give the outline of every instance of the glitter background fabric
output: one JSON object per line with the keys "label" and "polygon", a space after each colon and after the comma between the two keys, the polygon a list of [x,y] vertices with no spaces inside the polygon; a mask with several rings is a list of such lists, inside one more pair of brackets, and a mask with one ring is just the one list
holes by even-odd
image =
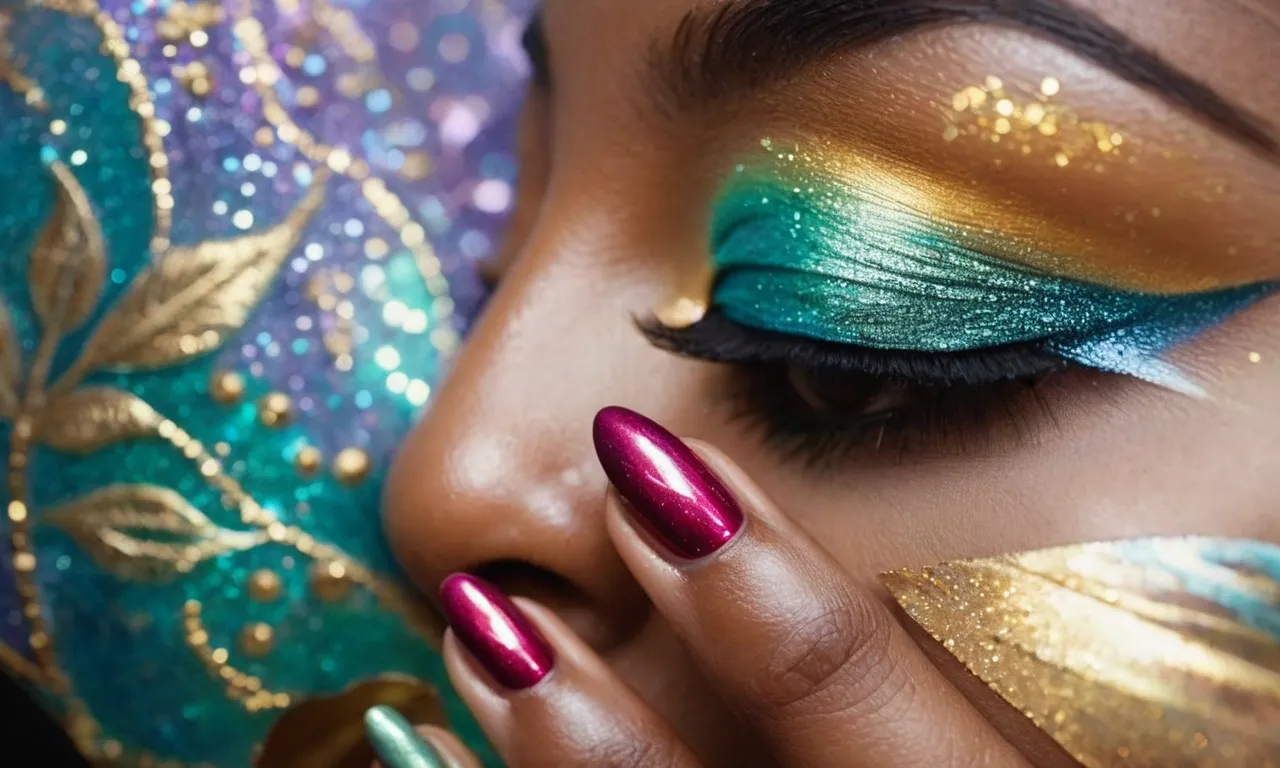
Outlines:
{"label": "glitter background fabric", "polygon": [[515,165],[508,146],[525,66],[518,42],[529,0],[240,0],[187,4],[162,0],[46,0],[0,4],[0,285],[8,318],[0,332],[0,427],[9,469],[0,582],[0,661],[66,723],[82,752],[117,764],[242,765],[277,764],[290,734],[270,730],[289,711],[333,737],[299,765],[337,764],[355,741],[362,707],[387,700],[425,719],[447,720],[478,746],[479,734],[448,692],[432,645],[440,626],[401,585],[376,521],[380,480],[393,448],[429,400],[452,350],[483,297],[474,266],[490,252],[512,197]]}

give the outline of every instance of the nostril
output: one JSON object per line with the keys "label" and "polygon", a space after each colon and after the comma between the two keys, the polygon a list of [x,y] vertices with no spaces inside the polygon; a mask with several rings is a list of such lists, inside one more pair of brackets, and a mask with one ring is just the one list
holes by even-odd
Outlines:
{"label": "nostril", "polygon": [[489,562],[467,569],[472,574],[488,580],[510,595],[529,598],[554,611],[587,643],[598,650],[612,646],[623,639],[631,627],[621,627],[603,606],[597,605],[588,594],[571,581],[554,572],[526,561],[515,559],[503,559]]}

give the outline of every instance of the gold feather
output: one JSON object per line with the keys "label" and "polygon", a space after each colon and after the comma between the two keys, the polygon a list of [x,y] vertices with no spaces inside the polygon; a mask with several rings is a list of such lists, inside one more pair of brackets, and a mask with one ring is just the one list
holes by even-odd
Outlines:
{"label": "gold feather", "polygon": [[1196,538],[1176,538],[1082,545],[894,571],[881,578],[906,613],[980,678],[1048,733],[1084,765],[1171,768],[1210,766],[1280,766],[1280,562],[1280,547],[1254,542]]}

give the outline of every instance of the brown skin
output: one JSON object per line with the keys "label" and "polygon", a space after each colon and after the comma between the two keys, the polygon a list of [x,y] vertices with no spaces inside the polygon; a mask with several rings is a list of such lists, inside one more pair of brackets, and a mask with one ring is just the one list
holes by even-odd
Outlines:
{"label": "brown skin", "polygon": [[[875,583],[876,574],[892,568],[1104,539],[1197,533],[1280,541],[1272,481],[1280,472],[1280,298],[1263,302],[1172,354],[1210,388],[1212,400],[1196,401],[1125,378],[1076,372],[1049,381],[1038,394],[1044,405],[952,440],[910,441],[907,450],[865,448],[820,469],[783,456],[751,422],[733,418],[729,396],[736,372],[655,351],[634,328],[633,320],[696,284],[706,265],[705,220],[714,184],[760,136],[801,132],[849,151],[898,157],[939,186],[956,175],[977,178],[986,195],[1017,199],[1062,240],[1129,243],[1124,249],[1083,248],[1076,267],[1097,278],[1160,288],[1280,278],[1280,169],[1199,122],[1032,37],[980,27],[937,29],[843,58],[824,75],[700,119],[659,118],[641,85],[647,51],[668,36],[695,0],[548,0],[545,17],[556,91],[531,96],[525,120],[523,186],[496,293],[425,421],[406,443],[388,485],[386,523],[407,571],[428,595],[451,571],[474,570],[557,613],[530,612],[562,651],[555,684],[595,690],[604,725],[560,720],[552,685],[517,702],[492,693],[450,643],[453,678],[513,765],[576,764],[581,748],[621,734],[678,732],[689,752],[708,765],[923,765],[1018,764],[996,732],[965,706],[935,708],[956,697],[915,644],[897,644],[910,629]],[[764,500],[754,506],[777,525],[747,527],[769,540],[733,546],[735,594],[779,560],[808,575],[790,594],[756,593],[751,601],[729,600],[724,583],[707,587],[697,612],[605,497],[606,482],[591,449],[590,424],[597,409],[614,403],[638,410],[678,433],[719,447],[790,516],[794,529]],[[845,591],[870,607],[832,635],[837,646],[889,633],[894,674],[906,669],[921,694],[906,725],[876,721],[899,702],[872,689],[836,705],[846,716],[801,722],[809,749],[826,749],[828,757],[800,754],[795,730],[749,727],[725,706],[778,647],[764,620],[807,589]],[[1152,159],[1095,176],[1069,177],[1042,163],[993,172],[988,147],[941,140],[941,104],[986,73],[1023,71],[1030,82],[1053,70],[1080,95],[1073,108],[1121,127]],[[1181,0],[1152,7],[1077,0],[1244,108],[1261,115],[1280,115],[1280,24],[1264,2]],[[927,642],[924,653],[1002,734],[1037,765],[1071,764],[1055,745]],[[1111,210],[1140,206],[1179,212],[1121,231]],[[1231,200],[1195,204],[1208,176],[1225,179]],[[901,100],[888,112],[860,101],[858,84]],[[943,761],[916,752],[936,732]],[[728,638],[751,651],[718,657]],[[857,664],[826,669],[836,675],[869,671]],[[678,753],[673,736],[652,737]],[[762,757],[761,733],[774,757]]]}

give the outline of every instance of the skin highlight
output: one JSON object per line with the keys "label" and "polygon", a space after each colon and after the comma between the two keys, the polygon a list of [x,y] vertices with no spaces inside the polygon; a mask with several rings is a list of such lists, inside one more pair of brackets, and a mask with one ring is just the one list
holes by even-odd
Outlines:
{"label": "skin highlight", "polygon": [[[818,76],[687,121],[659,117],[640,95],[645,58],[695,4],[692,0],[590,3],[550,0],[544,8],[554,87],[531,95],[524,118],[524,165],[518,210],[500,265],[501,285],[457,361],[429,416],[405,445],[387,486],[386,525],[408,575],[429,595],[452,571],[477,571],[508,592],[537,601],[573,631],[709,765],[760,765],[757,739],[729,713],[617,553],[602,513],[606,481],[591,447],[591,419],[603,406],[619,404],[641,411],[676,432],[721,447],[848,575],[890,605],[875,575],[896,568],[1105,539],[1193,534],[1280,541],[1270,478],[1280,471],[1280,298],[1268,298],[1169,354],[1213,391],[1214,399],[1197,402],[1124,377],[1076,371],[1050,380],[1040,392],[1044,408],[968,447],[926,458],[892,450],[860,450],[821,470],[785,458],[725,402],[733,371],[656,351],[635,329],[634,322],[706,275],[706,225],[716,184],[738,153],[801,122],[809,135],[893,158],[937,184],[963,185],[1091,246],[1077,254],[1081,271],[1173,290],[1212,283],[1232,285],[1280,277],[1280,169],[1212,129],[1026,33],[971,25],[920,32],[839,59]],[[1035,84],[1049,71],[1061,78],[1079,111],[1096,111],[1143,146],[1159,147],[1154,163],[1082,175],[1009,162],[997,170],[998,145],[975,148],[941,139],[953,91],[994,71]],[[1279,28],[1261,23],[1250,5],[1212,0],[1177,0],[1159,13],[1079,0],[1112,24],[1255,114],[1280,114]],[[902,618],[931,660],[1001,734],[1037,765],[1072,765],[1066,754]],[[1140,208],[1168,213],[1135,227],[1105,212]],[[1217,202],[1200,199],[1206,177],[1220,178],[1233,193]]]}

